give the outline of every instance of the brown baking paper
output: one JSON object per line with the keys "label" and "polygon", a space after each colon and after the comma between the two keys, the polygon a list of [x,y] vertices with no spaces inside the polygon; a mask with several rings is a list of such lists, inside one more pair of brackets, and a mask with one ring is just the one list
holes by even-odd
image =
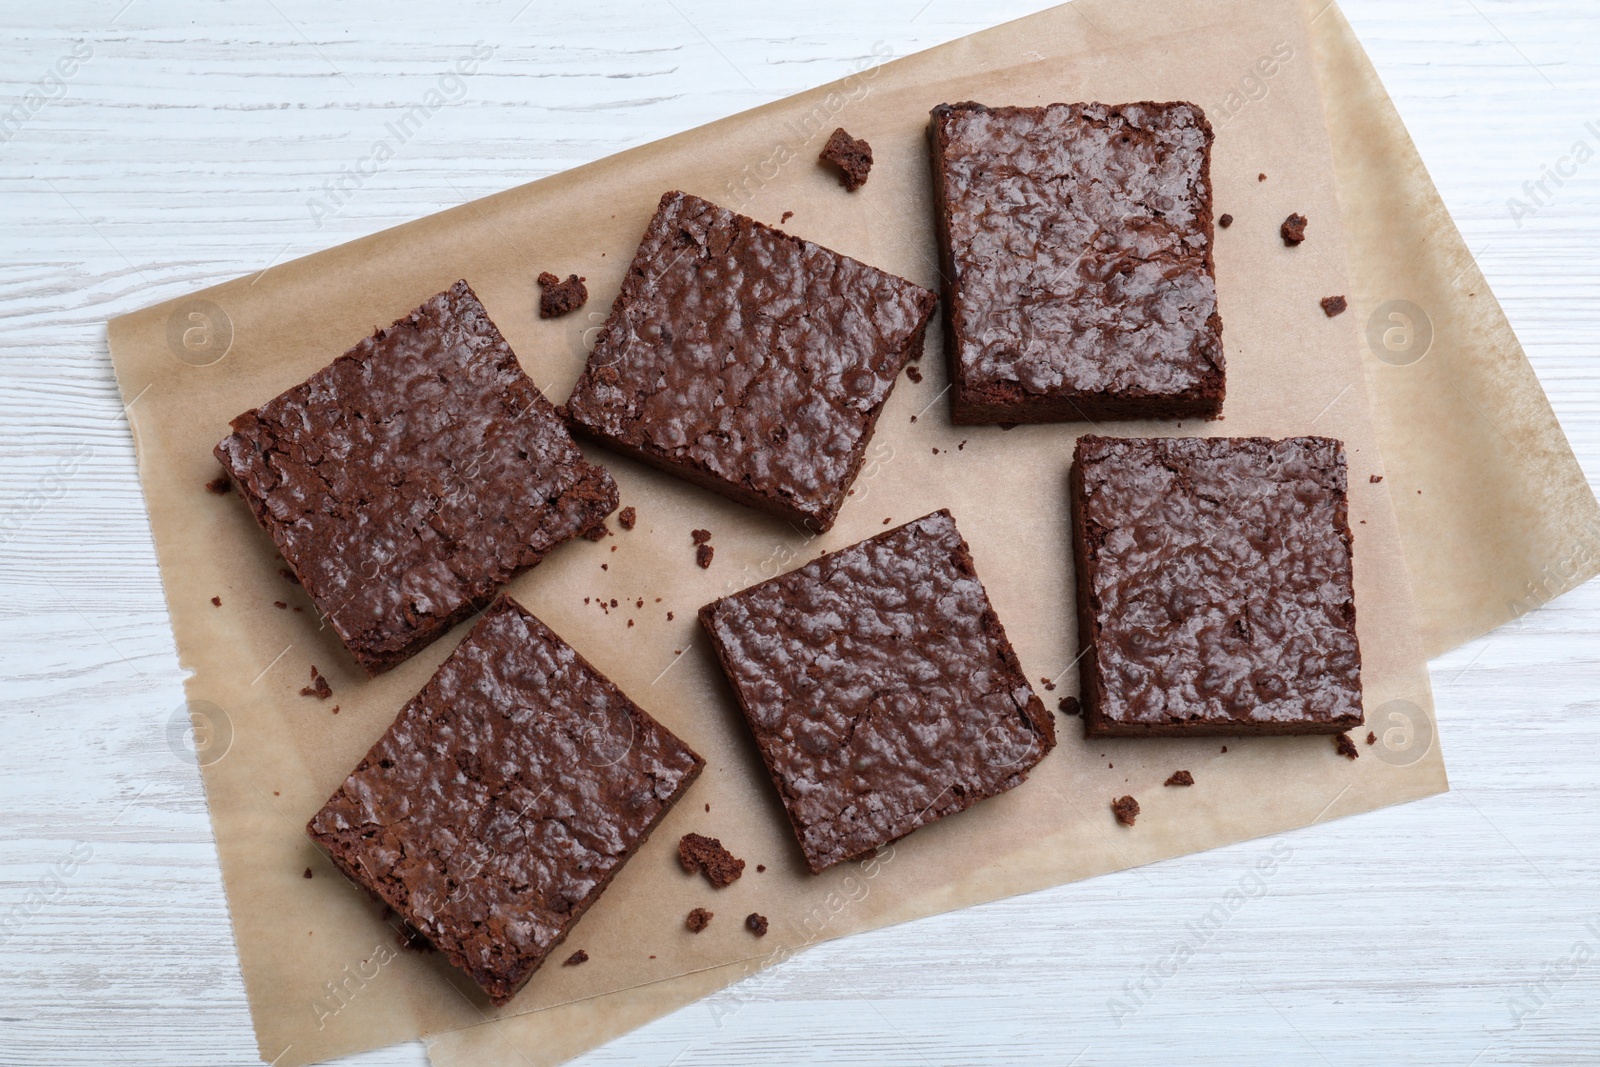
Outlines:
{"label": "brown baking paper", "polygon": [[[111,349],[129,412],[189,694],[218,740],[204,752],[203,769],[244,975],[263,1057],[288,1066],[492,1019],[458,1040],[505,1042],[533,1062],[554,1062],[754,966],[813,941],[1428,795],[1445,788],[1417,622],[1388,486],[1367,481],[1382,470],[1366,403],[1357,317],[1324,318],[1316,300],[1351,287],[1308,36],[1291,0],[1225,0],[1198,10],[1154,0],[1082,1],[737,117],[112,322]],[[301,380],[361,337],[463,276],[472,283],[533,377],[556,400],[565,396],[660,192],[678,186],[772,222],[793,210],[787,229],[931,286],[936,283],[924,127],[930,105],[968,97],[1021,104],[1069,99],[1194,98],[1213,114],[1217,208],[1238,218],[1216,249],[1230,376],[1226,421],[1212,424],[1117,424],[1115,433],[1333,434],[1348,443],[1367,709],[1386,741],[1349,764],[1322,738],[1211,742],[1084,742],[1073,725],[1025,786],[917,833],[873,861],[809,877],[693,617],[702,602],[944,505],[952,508],[1029,676],[1056,681],[1046,701],[1076,690],[1064,474],[1076,426],[953,429],[947,422],[942,358],[925,360],[923,382],[901,381],[887,405],[862,475],[833,532],[820,540],[598,449],[641,519],[635,531],[566,546],[510,587],[517,597],[708,759],[708,770],[568,940],[590,963],[542,970],[513,1004],[496,1011],[437,956],[400,951],[383,916],[320,857],[300,828],[457,641],[459,631],[380,679],[366,681],[292,586],[239,500],[203,492],[227,419]],[[689,829],[716,835],[751,863],[743,880],[720,893],[677,869],[672,846]],[[878,166],[865,189],[848,195],[813,156],[836,123],[873,142]],[[543,268],[588,275],[590,317],[538,321],[532,277]],[[1313,219],[1313,239],[1296,251],[1283,248],[1275,228],[1291,209]],[[1146,811],[1133,831],[1114,824],[1107,801],[1125,792],[1139,796]],[[709,571],[693,567],[692,527],[710,528],[718,555]],[[297,695],[314,663],[335,691],[327,703]],[[701,904],[720,917],[698,937],[683,930],[683,914]],[[1195,772],[1196,788],[1163,792],[1158,784],[1179,765]],[[773,931],[758,943],[739,921],[750,910],[769,916]],[[1244,91],[1265,65],[1273,70],[1264,96]]]}

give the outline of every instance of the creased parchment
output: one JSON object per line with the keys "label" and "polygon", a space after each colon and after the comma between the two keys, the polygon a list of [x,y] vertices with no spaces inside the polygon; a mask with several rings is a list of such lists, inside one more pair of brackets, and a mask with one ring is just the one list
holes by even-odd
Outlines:
{"label": "creased parchment", "polygon": [[[554,1063],[810,942],[1429,794],[1445,788],[1407,570],[1381,462],[1364,395],[1363,323],[1323,317],[1318,298],[1351,290],[1332,164],[1306,29],[1292,0],[1229,0],[1204,6],[1084,0],[725,121],[112,322],[113,359],[130,413],[174,627],[195,708],[227,727],[228,748],[205,750],[203,773],[261,1053],[287,1066],[493,1019],[434,1045],[434,1056]],[[936,282],[923,125],[933,103],[966,98],[1023,104],[1075,99],[1196,99],[1219,128],[1214,167],[1219,209],[1237,217],[1216,250],[1230,374],[1226,421],[1192,426],[1118,424],[1115,433],[1327,433],[1348,444],[1367,708],[1376,726],[1398,713],[1412,723],[1411,744],[1385,744],[1348,764],[1321,738],[1210,742],[1083,742],[1074,724],[1025,786],[908,838],[872,863],[806,876],[779,808],[692,618],[704,601],[941,506],[952,508],[1030,678],[1053,680],[1046,701],[1076,690],[1064,475],[1076,427],[952,428],[944,412],[941,338],[931,335],[923,382],[897,385],[854,493],[831,534],[819,540],[597,449],[640,517],[637,530],[565,547],[510,587],[518,598],[709,759],[708,771],[568,940],[592,956],[582,968],[546,967],[512,1005],[495,1011],[437,957],[399,951],[385,919],[305,842],[300,827],[459,638],[455,633],[389,675],[366,682],[291,586],[238,499],[203,492],[227,419],[305,377],[368,332],[463,276],[473,284],[532,376],[554,400],[564,398],[660,191],[678,186],[774,223],[791,210],[788,229],[930,286]],[[675,867],[672,844],[689,829],[717,835],[751,863],[744,880],[718,894]],[[836,124],[872,141],[878,161],[871,183],[850,195],[813,158]],[[533,276],[543,268],[587,275],[591,319],[537,320]],[[1115,826],[1106,802],[1131,791],[1147,806],[1135,831]],[[1275,236],[1289,210],[1313,219],[1313,240],[1290,251]],[[712,529],[718,556],[709,571],[693,567],[690,528]],[[328,703],[297,695],[313,662],[335,687]],[[1158,783],[1181,764],[1200,782],[1180,797],[1162,795]],[[681,920],[697,904],[731,919],[689,936]],[[736,920],[755,909],[772,919],[772,933],[757,943]]]}

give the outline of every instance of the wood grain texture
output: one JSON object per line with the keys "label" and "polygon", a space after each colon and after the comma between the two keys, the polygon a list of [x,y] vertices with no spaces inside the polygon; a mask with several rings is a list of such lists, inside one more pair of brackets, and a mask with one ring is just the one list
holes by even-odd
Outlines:
{"label": "wood grain texture", "polygon": [[[7,7],[0,49],[0,108],[40,86],[50,99],[0,134],[0,427],[0,660],[9,724],[0,768],[0,1063],[213,1065],[257,1062],[197,773],[171,749],[169,728],[183,696],[129,442],[104,345],[106,318],[729,114],[848,73],[880,41],[899,56],[1043,7],[1037,0],[970,5],[941,0],[754,5],[718,0],[524,5],[525,0],[329,5],[300,0],[64,0]],[[1215,933],[1197,939],[1188,926],[1238,886],[1274,842],[1251,843],[828,944],[591,1054],[584,1064],[880,1063],[1503,1064],[1600,1064],[1600,806],[1592,760],[1600,740],[1600,586],[1592,585],[1433,664],[1454,793],[1279,838],[1280,868]],[[1345,5],[1547,388],[1593,484],[1600,479],[1600,160],[1563,165],[1579,140],[1600,151],[1600,26],[1589,0],[1346,0]],[[458,96],[324,218],[307,205],[479,40],[496,47]],[[424,1063],[415,1044],[356,1057],[364,1065]],[[50,71],[76,48],[93,53],[58,87]],[[1537,209],[1514,219],[1511,197]],[[1111,997],[1143,1005],[1119,1014]]]}

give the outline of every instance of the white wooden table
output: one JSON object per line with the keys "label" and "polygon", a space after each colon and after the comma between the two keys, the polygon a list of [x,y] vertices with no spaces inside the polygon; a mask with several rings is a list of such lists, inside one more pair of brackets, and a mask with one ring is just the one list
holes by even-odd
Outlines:
{"label": "white wooden table", "polygon": [[[0,102],[40,89],[43,104],[0,130],[0,586],[0,670],[7,713],[0,753],[0,1064],[252,1064],[256,1056],[197,773],[169,750],[169,726],[183,696],[129,440],[108,365],[103,323],[115,314],[395,224],[842,76],[879,41],[899,56],[1043,7],[1040,0],[811,0],[810,4],[597,0],[564,8],[547,0],[403,0],[339,6],[305,0],[58,0],[6,4],[0,19]],[[693,1006],[586,1057],[584,1064],[877,1063],[1503,1064],[1600,1064],[1600,586],[1591,586],[1434,664],[1440,725],[1456,789],[1443,798],[1316,827],[1278,840],[1292,852],[1266,889],[1180,967],[1170,949],[1273,842],[1252,843],[821,946],[725,998]],[[1345,6],[1522,339],[1593,482],[1600,471],[1600,162],[1567,160],[1579,140],[1600,152],[1600,22],[1591,0],[1346,0]],[[334,213],[316,220],[307,202],[363,153],[391,113],[420,99],[459,54],[480,38],[498,47],[464,91]],[[360,1064],[421,1064],[420,1044],[357,1056]],[[1107,1002],[1143,980],[1143,1007],[1119,1019]],[[1538,210],[1513,219],[1513,196]]]}

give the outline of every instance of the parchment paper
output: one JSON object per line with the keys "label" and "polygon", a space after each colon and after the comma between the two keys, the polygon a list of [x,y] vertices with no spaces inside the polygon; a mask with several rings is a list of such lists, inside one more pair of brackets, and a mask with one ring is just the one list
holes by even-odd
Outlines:
{"label": "parchment paper", "polygon": [[[110,343],[136,439],[181,658],[196,671],[189,693],[232,731],[227,753],[206,752],[204,773],[250,1001],[264,1058],[297,1064],[490,1018],[502,1036],[514,1015],[629,988],[615,1017],[657,1011],[656,990],[640,984],[698,971],[672,988],[709,989],[747,960],[853,931],[1418,797],[1446,787],[1437,744],[1381,745],[1351,765],[1322,738],[1230,742],[1226,757],[1208,743],[1085,743],[1072,728],[1026,786],[910,837],[874,864],[808,877],[692,618],[703,601],[940,506],[952,507],[1028,673],[1076,691],[1064,482],[1074,427],[951,429],[944,414],[942,359],[927,360],[923,383],[901,382],[887,408],[867,467],[834,532],[818,541],[656,473],[599,452],[640,514],[640,528],[597,545],[571,544],[511,587],[518,597],[709,759],[708,772],[572,936],[593,958],[582,968],[547,967],[511,1006],[494,1012],[437,957],[392,951],[393,931],[305,842],[300,827],[460,636],[452,635],[395,672],[366,683],[308,611],[274,610],[272,600],[306,606],[277,576],[269,546],[237,500],[203,493],[227,418],[298,381],[362,336],[463,275],[472,282],[535,379],[560,399],[583,363],[583,328],[600,320],[659,192],[677,185],[770,221],[792,209],[791,230],[930,285],[935,283],[923,127],[929,105],[966,97],[1023,103],[1067,99],[1192,98],[1207,105],[1220,132],[1214,166],[1219,208],[1239,218],[1217,249],[1230,366],[1228,418],[1188,432],[1337,435],[1349,445],[1367,707],[1380,729],[1397,707],[1431,740],[1431,709],[1417,623],[1387,488],[1365,480],[1381,469],[1365,402],[1355,318],[1325,319],[1316,299],[1343,290],[1348,277],[1330,155],[1303,26],[1288,1],[1227,0],[1199,12],[1151,1],[1082,2],[712,126],[112,322]],[[742,882],[717,895],[674,867],[672,842],[690,828],[718,835],[753,865]],[[822,138],[839,122],[872,141],[879,161],[871,184],[852,198],[811,161]],[[590,278],[592,322],[536,320],[532,276],[541,269],[576,270]],[[1263,95],[1234,110],[1227,94],[1287,45]],[[1274,231],[1289,209],[1313,218],[1313,241],[1285,250]],[[1147,812],[1131,832],[1111,822],[1110,797],[1139,794]],[[693,526],[712,528],[719,556],[709,572],[691,566]],[[312,661],[335,686],[329,705],[296,696]],[[682,914],[701,903],[725,917],[697,938],[682,931]],[[751,909],[771,916],[774,930],[759,946],[736,921]],[[1158,782],[1183,765],[1201,782],[1178,797],[1163,795]],[[552,1063],[576,1048],[535,1038],[537,1056]],[[1117,432],[1179,432],[1170,425],[1120,424]]]}

